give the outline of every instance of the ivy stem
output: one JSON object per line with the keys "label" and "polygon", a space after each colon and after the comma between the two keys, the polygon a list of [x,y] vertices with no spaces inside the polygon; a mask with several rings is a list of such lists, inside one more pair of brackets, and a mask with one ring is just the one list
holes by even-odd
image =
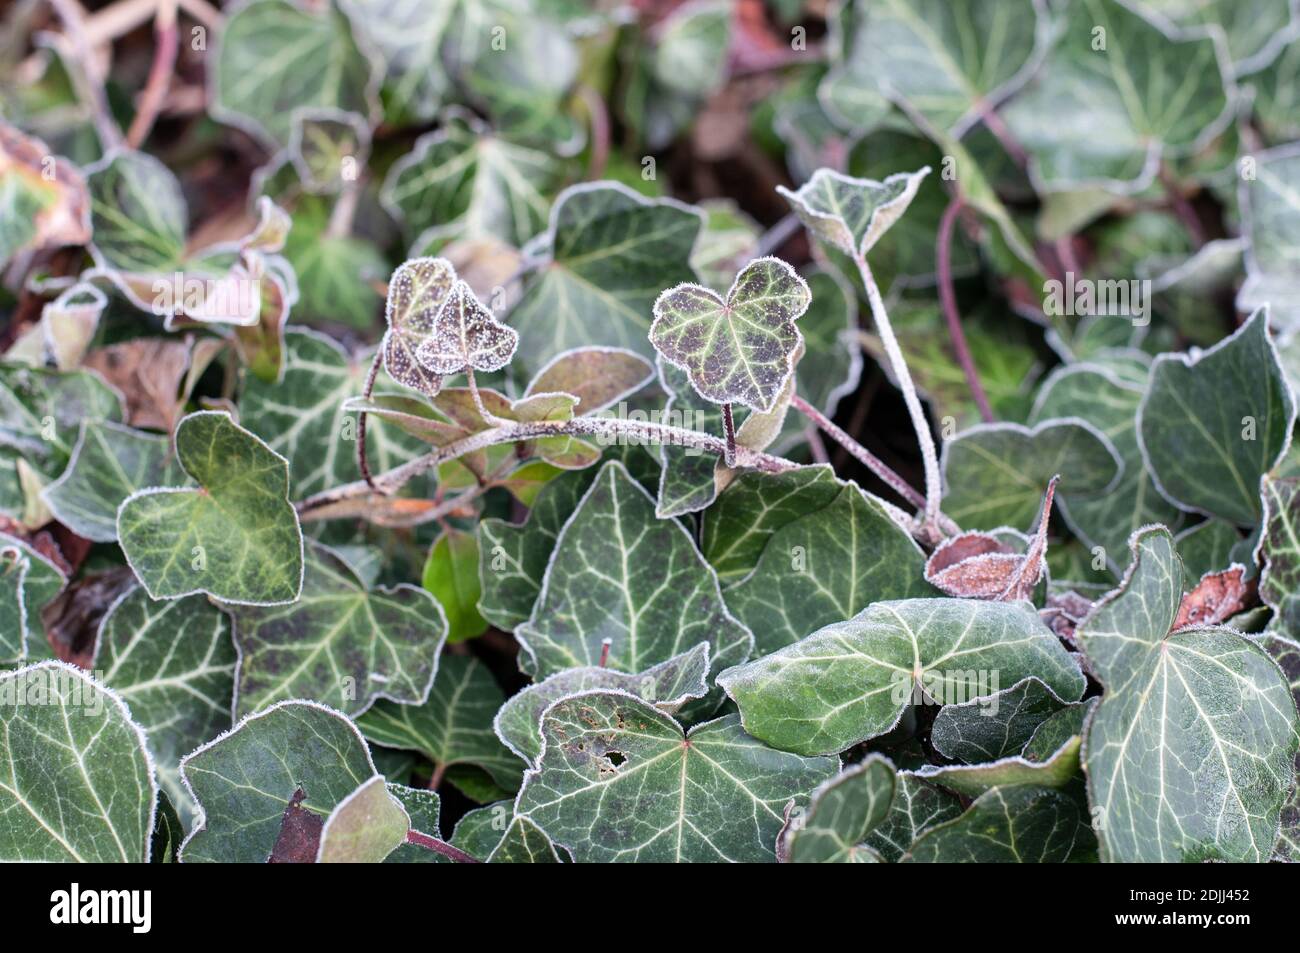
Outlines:
{"label": "ivy stem", "polygon": [[436,852],[457,863],[480,863],[480,861],[463,851],[443,841],[413,829],[408,831],[406,838],[407,843]]}
{"label": "ivy stem", "polygon": [[791,399],[791,405],[816,425],[904,499],[919,509],[924,509],[926,501],[924,496],[909,485],[904,479],[816,408],[796,393]]}
{"label": "ivy stem", "polygon": [[951,342],[973,398],[985,423],[994,422],[995,418],[986,393],[981,382],[963,329],[954,291],[951,262],[951,245],[956,222],[965,203],[959,194],[951,199],[942,216],[938,232],[936,253],[937,261],[939,295]]}
{"label": "ivy stem", "polygon": [[427,786],[429,790],[436,791],[440,786],[444,778],[448,766],[443,762],[436,762],[434,768]]}
{"label": "ivy stem", "polygon": [[[369,468],[366,434],[367,413],[363,411],[358,411],[357,438],[358,445],[357,456],[358,466],[363,478],[364,485],[371,490],[377,489]],[[373,392],[384,349],[382,340],[372,360],[363,389],[363,398],[369,400]]]}
{"label": "ivy stem", "polygon": [[732,406],[729,402],[722,405],[723,420],[726,445],[724,455],[724,464],[729,468],[735,467],[736,458],[736,437]]}
{"label": "ivy stem", "polygon": [[924,527],[937,532],[941,491],[939,467],[935,443],[909,371],[883,303],[880,291],[864,255],[859,252],[854,257],[871,309],[875,325],[893,372],[894,378],[902,393],[922,454],[925,476]]}
{"label": "ivy stem", "polygon": [[607,667],[612,641],[609,637],[602,640],[602,644],[601,653],[599,661],[599,667],[603,669]]}
{"label": "ivy stem", "polygon": [[145,86],[140,96],[138,107],[127,133],[126,144],[130,149],[138,149],[144,143],[156,120],[168,90],[177,59],[178,49],[178,37],[176,0],[159,0],[154,24],[155,36],[155,49]]}
{"label": "ivy stem", "polygon": [[603,99],[597,91],[589,85],[583,84],[577,90],[580,99],[588,114],[591,133],[591,151],[587,177],[588,181],[602,178],[607,163],[610,147],[610,122],[608,112]]}

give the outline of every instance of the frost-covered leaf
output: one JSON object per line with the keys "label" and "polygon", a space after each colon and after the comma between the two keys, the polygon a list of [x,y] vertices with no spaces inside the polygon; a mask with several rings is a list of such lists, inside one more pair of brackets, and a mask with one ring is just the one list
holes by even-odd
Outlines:
{"label": "frost-covered leaf", "polygon": [[1056,863],[1066,861],[1074,850],[1081,832],[1081,814],[1076,800],[1055,790],[1020,785],[993,789],[983,794],[959,817],[935,826],[922,834],[902,858],[902,862],[927,863]]}
{"label": "frost-covered leaf", "polygon": [[410,819],[401,803],[390,791],[382,776],[375,775],[336,805],[322,826],[317,863],[380,863],[403,843],[410,828]]}
{"label": "frost-covered leaf", "polygon": [[[370,129],[363,116],[329,107],[313,109],[298,109],[293,113],[288,152],[304,188],[313,193],[336,193],[356,178],[369,157],[371,141]],[[261,202],[270,202],[264,196]]]}
{"label": "frost-covered leaf", "polygon": [[154,767],[146,749],[145,735],[120,697],[78,669],[60,662],[46,662],[0,674],[0,762],[3,766],[3,780],[0,784],[0,857],[7,861],[42,862],[148,862],[158,790]]}
{"label": "frost-covered leaf", "polygon": [[303,809],[325,818],[363,783],[375,775],[374,765],[361,733],[344,715],[322,705],[298,700],[283,702],[242,719],[234,729],[203,745],[181,761],[181,775],[198,806],[198,818],[180,853],[182,862],[264,863],[277,842],[284,812],[301,788]]}
{"label": "frost-covered leaf", "polygon": [[1295,290],[1300,276],[1300,198],[1294,186],[1300,167],[1300,148],[1289,145],[1249,158],[1250,166],[1243,166],[1238,194],[1243,216],[1243,230],[1247,239],[1246,264],[1247,276],[1237,295],[1237,309],[1249,313],[1267,305],[1270,319],[1289,336],[1300,326],[1300,298]]}
{"label": "frost-covered leaf", "polygon": [[79,245],[89,241],[91,235],[90,200],[85,179],[75,166],[62,157],[55,156],[48,146],[39,139],[28,137],[7,123],[0,122],[0,224],[0,265],[7,264],[18,252],[62,245]]}
{"label": "frost-covered leaf", "polygon": [[1066,9],[1042,68],[1003,112],[1009,128],[1030,154],[1031,170],[1041,192],[1098,184],[1117,190],[1138,190],[1150,182],[1162,157],[1192,153],[1225,127],[1231,118],[1228,70],[1214,37],[1173,38],[1117,0],[1074,0]]}
{"label": "frost-covered leaf", "polygon": [[1183,592],[1183,570],[1168,531],[1158,526],[1134,534],[1133,560],[1121,586],[1095,607],[1075,635],[1106,692],[1088,724],[1083,752],[1102,859],[1114,861],[1266,861],[1271,854],[1281,808],[1294,780],[1294,758],[1300,743],[1295,703],[1281,671],[1257,643],[1228,628],[1193,628],[1170,634]]}
{"label": "frost-covered leaf", "polygon": [[784,863],[842,863],[879,862],[881,857],[863,841],[889,816],[895,795],[896,775],[892,764],[882,756],[873,753],[861,762],[846,769],[842,773],[818,786],[811,794],[807,808],[799,816],[792,815],[778,842],[778,856]]}
{"label": "frost-covered leaf", "polygon": [[1138,412],[1138,437],[1157,487],[1164,496],[1183,509],[1218,516],[1241,525],[1255,525],[1261,514],[1260,477],[1276,464],[1287,447],[1297,410],[1268,331],[1266,311],[1257,311],[1236,333],[1198,355],[1163,354],[1153,363],[1150,386]]}
{"label": "frost-covered leaf", "polygon": [[542,830],[526,818],[514,816],[511,803],[504,802],[478,808],[469,812],[458,821],[451,843],[472,856],[487,863],[559,863],[563,861],[555,846]]}
{"label": "frost-covered leaf", "polygon": [[1081,773],[1080,759],[1081,737],[1077,734],[1062,741],[1059,748],[1039,760],[1015,754],[991,762],[940,766],[926,765],[914,773],[919,777],[969,797],[976,797],[992,789],[1023,785],[1060,790],[1076,787]]}
{"label": "frost-covered leaf", "polygon": [[480,557],[477,536],[449,526],[434,541],[423,569],[422,582],[424,589],[431,593],[442,608],[447,618],[447,640],[450,645],[481,635],[488,628],[488,623],[479,612],[477,605],[482,592],[478,574]]}
{"label": "frost-covered leaf", "polygon": [[935,719],[931,732],[931,740],[936,750],[946,757],[969,764],[975,764],[1020,754],[1038,727],[1066,705],[1039,679],[1030,677],[987,698],[944,706]]}
{"label": "frost-covered leaf", "polygon": [[[1290,685],[1293,698],[1300,707],[1300,642],[1290,636],[1291,627],[1287,625],[1269,629],[1261,638],[1261,643],[1270,656],[1278,663]],[[1300,861],[1300,751],[1296,760],[1296,782],[1282,808],[1279,834],[1271,859],[1292,862]]]}
{"label": "frost-covered leaf", "polygon": [[397,382],[429,396],[435,396],[441,388],[443,378],[423,366],[416,356],[417,349],[432,335],[435,321],[443,306],[450,298],[457,281],[454,269],[445,258],[421,258],[407,261],[394,272],[389,282],[386,312],[388,329],[383,345],[385,371]]}
{"label": "frost-covered leaf", "polygon": [[668,199],[649,200],[612,181],[570,187],[557,197],[546,237],[552,254],[509,317],[520,334],[521,353],[530,368],[541,366],[558,354],[583,345],[621,346],[649,358],[654,353],[647,337],[652,318],[652,303],[664,288],[696,279],[688,261],[704,220],[699,211]]}
{"label": "frost-covered leaf", "polygon": [[154,488],[140,491],[122,503],[117,516],[118,538],[128,561],[152,598],[173,598],[202,591],[230,604],[278,605],[298,598],[303,586],[303,540],[296,511],[288,500],[288,462],[231,420],[228,413],[205,411],[187,415],[176,430],[177,459],[197,488]]}
{"label": "frost-covered leaf", "polygon": [[147,735],[149,749],[157,766],[160,784],[179,813],[188,820],[194,808],[178,776],[180,758],[230,726],[236,656],[228,617],[199,595],[168,601],[152,601],[142,587],[134,586],[110,606],[97,631],[93,666],[108,686],[120,694]]}
{"label": "frost-covered leaf", "polygon": [[294,206],[293,227],[285,243],[284,256],[290,263],[298,279],[300,300],[294,313],[315,322],[340,322],[368,333],[381,309],[383,297],[377,289],[392,271],[388,259],[373,242],[355,235],[337,235],[330,232],[331,202],[322,197],[304,196]]}
{"label": "frost-covered leaf", "polygon": [[513,329],[500,323],[478,299],[471,287],[463,280],[456,283],[434,319],[428,335],[416,348],[416,359],[425,370],[439,376],[451,375],[469,369],[486,372],[499,370],[507,365],[518,344],[518,333]]}
{"label": "frost-covered leaf", "polygon": [[446,768],[470,765],[486,770],[497,784],[509,791],[518,787],[521,770],[519,762],[498,740],[492,729],[493,717],[506,699],[486,665],[469,656],[447,655],[439,662],[438,673],[426,702],[419,704],[399,704],[389,701],[380,701],[357,721],[361,729],[372,742],[386,747],[418,751],[436,765]]}
{"label": "frost-covered leaf", "polygon": [[1265,69],[1241,78],[1242,82],[1251,86],[1255,93],[1253,104],[1254,113],[1269,142],[1292,142],[1300,135],[1300,120],[1294,108],[1297,77],[1300,73],[1300,41],[1292,40]]}
{"label": "frost-covered leaf", "polygon": [[177,179],[160,161],[144,153],[124,152],[92,168],[89,176],[94,226],[94,247],[100,265],[130,274],[165,274],[181,267],[184,261],[188,213]]}
{"label": "frost-covered leaf", "polygon": [[323,545],[307,545],[301,595],[291,603],[273,606],[229,605],[239,657],[234,711],[239,716],[291,698],[323,702],[352,717],[365,711],[380,698],[418,705],[427,697],[437,669],[439,652],[448,630],[441,606],[428,591],[406,584],[367,590],[349,565]]}
{"label": "frost-covered leaf", "polygon": [[1300,571],[1300,478],[1282,478],[1266,477],[1263,482],[1263,531],[1259,546],[1263,562],[1259,585],[1259,594],[1264,603],[1274,610],[1275,616],[1270,628],[1288,637],[1300,640]]}
{"label": "frost-covered leaf", "polygon": [[686,733],[672,718],[634,696],[612,691],[592,691],[562,699],[548,708],[542,720],[543,747],[536,769],[528,772],[517,802],[518,814],[533,821],[579,862],[641,861],[645,862],[772,861],[786,802],[805,803],[810,791],[839,770],[835,758],[806,758],[769,748],[745,733],[735,715],[698,725]]}
{"label": "frost-covered leaf", "polygon": [[46,636],[42,620],[42,611],[64,588],[68,581],[66,569],[55,563],[49,556],[24,539],[0,531],[0,551],[7,554],[5,591],[12,594],[8,596],[7,618],[15,623],[15,627],[6,627],[0,635],[0,657],[16,662],[26,659],[33,662],[55,657],[54,649]]}
{"label": "frost-covered leaf", "polygon": [[[440,827],[441,799],[436,792],[421,788],[412,788],[389,782],[388,787],[389,793],[400,803],[408,816],[410,829],[434,838],[441,838]],[[386,857],[385,863],[431,863],[450,862],[447,858],[433,851],[409,843],[400,846]],[[380,749],[372,752],[378,767],[383,770],[382,756],[396,753]],[[384,772],[388,777],[392,777],[392,773]]]}
{"label": "frost-covered leaf", "polygon": [[896,777],[895,794],[890,811],[886,818],[868,834],[865,843],[887,862],[897,862],[922,832],[959,816],[963,813],[961,803],[956,796],[918,779],[912,774],[905,772]]}
{"label": "frost-covered leaf", "polygon": [[811,232],[828,245],[851,256],[866,254],[907,209],[930,169],[926,167],[915,172],[890,175],[882,181],[852,177],[827,169],[819,169],[805,185],[793,192],[779,185],[777,189]]}
{"label": "frost-covered leaf", "polygon": [[746,659],[753,647],[753,635],[727,611],[715,576],[680,523],[657,520],[652,499],[619,462],[605,464],[559,535],[530,619],[515,630],[522,649],[521,668],[540,678],[569,667],[598,665],[607,650],[607,667],[634,674],[670,659],[703,641],[709,642],[713,672]]}
{"label": "frost-covered leaf", "polygon": [[169,437],[138,430],[105,420],[86,420],[69,463],[60,478],[46,487],[41,495],[55,518],[84,538],[102,542],[111,542],[117,539],[116,514],[121,503],[135,492],[150,487],[182,486],[187,479],[172,455]]}
{"label": "frost-covered leaf", "polygon": [[922,692],[933,699],[966,701],[992,694],[997,689],[978,683],[978,673],[998,670],[1000,680],[1015,682],[1033,675],[1065,701],[1080,698],[1086,684],[1077,664],[1028,604],[948,599],[914,599],[878,602],[848,621],[829,625],[793,645],[723,673],[717,681],[738,705],[748,731],[778,747],[803,753],[833,753],[884,733],[896,724],[907,706]]}
{"label": "frost-covered leaf", "polygon": [[1196,35],[1221,30],[1234,71],[1239,74],[1253,71],[1269,63],[1277,54],[1282,45],[1294,38],[1300,28],[1295,5],[1288,0],[1193,0],[1139,0],[1133,7],[1155,23],[1170,23],[1187,34]]}
{"label": "frost-covered leaf", "polygon": [[[719,465],[715,456],[690,448],[663,441],[658,447],[658,457],[661,464],[657,489],[656,514],[661,518],[677,517],[702,510],[713,502],[720,490]],[[690,383],[688,374],[660,357],[657,361],[660,387],[669,395],[662,411],[666,420],[688,421],[693,429],[721,436],[726,432],[721,407],[700,395]],[[750,412],[744,405],[734,408],[733,422],[737,425],[737,438]]]}
{"label": "frost-covered leaf", "polygon": [[1052,476],[1060,475],[1059,492],[1089,498],[1110,492],[1122,475],[1123,463],[1108,438],[1094,426],[1079,418],[1044,420],[1031,429],[1015,424],[996,424],[972,426],[945,443],[943,452],[944,512],[964,528],[993,530],[1003,526],[1029,526],[1033,521]]}
{"label": "frost-covered leaf", "polygon": [[59,294],[57,298],[43,306],[40,321],[47,356],[59,370],[73,370],[81,365],[96,333],[100,319],[107,305],[107,297],[97,286],[87,282],[78,282]]}
{"label": "frost-covered leaf", "polygon": [[311,10],[291,0],[252,0],[229,13],[212,55],[210,84],[213,116],[246,130],[271,145],[284,146],[289,140],[295,109],[329,107],[371,118],[376,111],[376,71],[370,59],[357,45],[347,20],[335,9]]}
{"label": "frost-covered leaf", "polygon": [[590,414],[610,406],[638,391],[652,380],[655,372],[649,361],[633,351],[611,347],[581,347],[560,354],[539,370],[526,389],[525,398],[538,394],[570,394],[578,399],[577,411],[582,414]]}
{"label": "frost-covered leaf", "polygon": [[927,596],[936,592],[924,579],[925,556],[909,533],[895,521],[882,502],[851,484],[842,484],[836,496],[822,508],[788,522],[772,532],[752,572],[727,588],[724,595],[728,607],[755,635],[757,653],[766,654],[794,643],[823,626],[851,618],[871,604],[883,600]]}
{"label": "frost-covered leaf", "polygon": [[635,675],[595,666],[565,669],[517,693],[498,710],[493,727],[504,744],[531,765],[542,749],[540,725],[543,712],[554,702],[566,696],[593,689],[617,689],[637,696],[667,714],[675,714],[688,701],[704,697],[708,693],[709,653],[707,643],[702,642],[693,649]]}
{"label": "frost-covered leaf", "polygon": [[807,309],[812,298],[806,282],[787,264],[776,258],[762,258],[748,264],[737,276],[725,299],[701,285],[688,283],[669,288],[656,299],[654,306],[655,321],[650,330],[650,341],[669,362],[688,371],[692,384],[701,395],[718,404],[740,403],[764,414],[771,411],[793,368],[793,359],[802,339],[794,323]]}
{"label": "frost-covered leaf", "polygon": [[549,197],[560,183],[560,164],[548,154],[501,138],[472,117],[455,110],[445,116],[442,127],[417,141],[412,150],[390,168],[380,194],[381,201],[415,238],[415,248],[427,248],[432,240],[443,244],[454,238],[494,237],[519,247],[544,230],[550,206]]}

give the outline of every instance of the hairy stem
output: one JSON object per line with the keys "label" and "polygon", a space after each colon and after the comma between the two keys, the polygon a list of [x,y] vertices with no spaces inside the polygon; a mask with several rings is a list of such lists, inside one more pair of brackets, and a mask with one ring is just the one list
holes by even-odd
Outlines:
{"label": "hairy stem", "polygon": [[443,841],[413,829],[408,831],[406,838],[406,842],[438,853],[458,863],[480,863],[480,861],[463,851]]}
{"label": "hairy stem", "polygon": [[859,253],[854,258],[869,301],[875,325],[893,372],[894,378],[902,393],[922,453],[925,475],[924,525],[928,528],[938,527],[941,485],[937,453],[933,437],[909,370],[893,331],[880,292],[870,268],[863,255]]}
{"label": "hairy stem", "polygon": [[[358,444],[357,457],[359,470],[363,478],[364,485],[373,490],[377,489],[371,475],[368,459],[366,432],[367,413],[361,410],[358,414],[357,431],[357,440]],[[376,350],[369,369],[363,390],[363,398],[368,400],[372,395],[383,354],[383,342]]]}
{"label": "hairy stem", "polygon": [[728,467],[734,467],[736,458],[736,439],[732,405],[726,402],[722,407],[724,429],[726,444],[724,456],[724,464]]}
{"label": "hairy stem", "polygon": [[986,393],[979,378],[969,346],[963,330],[954,292],[951,262],[951,247],[954,228],[963,206],[962,198],[958,195],[952,198],[942,216],[937,239],[937,262],[939,295],[951,342],[973,398],[985,423],[992,423],[995,418]]}
{"label": "hairy stem", "polygon": [[178,46],[177,11],[175,0],[160,0],[154,24],[155,34],[155,49],[146,84],[140,96],[138,107],[127,133],[126,143],[129,148],[136,149],[140,148],[154,125],[168,91],[177,60]]}

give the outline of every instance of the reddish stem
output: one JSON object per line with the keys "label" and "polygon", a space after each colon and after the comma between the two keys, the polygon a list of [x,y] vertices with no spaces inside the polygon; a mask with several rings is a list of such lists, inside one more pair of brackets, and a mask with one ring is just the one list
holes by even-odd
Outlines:
{"label": "reddish stem", "polygon": [[[367,413],[361,410],[358,414],[357,432],[358,446],[357,456],[359,469],[366,484],[371,490],[377,490],[369,467],[366,436]],[[367,400],[372,396],[373,391],[382,358],[384,345],[381,341],[372,361],[363,390],[363,398]]]}
{"label": "reddish stem", "polygon": [[138,108],[127,133],[126,142],[129,148],[137,149],[142,146],[154,124],[170,86],[170,81],[175,69],[178,51],[178,35],[175,3],[164,2],[159,7],[155,22],[155,33],[156,41],[153,58],[145,86],[141,94]]}
{"label": "reddish stem", "polygon": [[603,669],[607,667],[612,641],[611,639],[607,638],[602,641],[602,647],[599,662],[599,667]]}
{"label": "reddish stem", "polygon": [[415,830],[408,830],[406,842],[438,853],[458,863],[481,863],[477,859],[465,852],[441,840]]}
{"label": "reddish stem", "polygon": [[731,403],[724,403],[722,408],[726,447],[724,455],[724,464],[728,467],[734,467],[736,456],[736,442],[735,427]]}
{"label": "reddish stem", "polygon": [[941,303],[952,344],[974,400],[985,423],[993,422],[995,418],[987,396],[982,386],[963,330],[954,292],[951,263],[951,242],[956,221],[963,206],[961,196],[954,196],[946,208],[940,223],[937,242],[938,285]]}

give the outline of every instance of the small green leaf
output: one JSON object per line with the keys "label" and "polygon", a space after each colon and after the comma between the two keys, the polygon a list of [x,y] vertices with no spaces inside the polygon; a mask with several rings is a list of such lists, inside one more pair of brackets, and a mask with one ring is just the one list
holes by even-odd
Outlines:
{"label": "small green leaf", "polygon": [[956,796],[918,779],[910,773],[897,775],[894,799],[889,813],[885,820],[867,834],[865,844],[887,862],[898,862],[910,846],[924,831],[960,816],[962,812],[962,805]]}
{"label": "small green leaf", "polygon": [[172,598],[202,592],[231,604],[280,605],[297,599],[303,587],[303,541],[296,511],[288,499],[288,462],[256,437],[233,422],[227,413],[204,411],[188,415],[179,422],[176,433],[177,457],[186,474],[198,484],[197,489],[144,489],[123,502],[117,514],[118,537],[127,560],[153,598]]}
{"label": "small green leaf", "polygon": [[423,366],[417,357],[417,348],[432,336],[435,321],[443,306],[450,298],[457,282],[455,270],[445,258],[420,258],[407,261],[394,272],[389,283],[386,311],[388,330],[383,343],[384,365],[386,371],[397,382],[429,396],[435,396],[441,388],[442,377]]}
{"label": "small green leaf", "polygon": [[806,803],[810,791],[839,770],[835,758],[806,758],[768,748],[744,732],[735,714],[702,724],[685,733],[675,720],[632,695],[606,690],[577,694],[555,702],[542,718],[543,745],[537,768],[528,773],[516,804],[518,815],[533,821],[556,843],[568,849],[577,862],[771,862],[786,802]]}
{"label": "small green leaf", "polygon": [[1041,680],[1030,677],[985,699],[944,706],[935,719],[931,732],[931,740],[936,750],[946,757],[969,764],[975,764],[1020,754],[1034,732],[1047,718],[1065,705]]}
{"label": "small green leaf", "polygon": [[144,733],[120,697],[78,669],[60,662],[44,662],[0,675],[0,763],[6,765],[0,791],[0,857],[9,862],[89,862],[135,863],[148,862],[158,788]]}
{"label": "small green leaf", "polygon": [[851,177],[828,169],[819,169],[805,185],[793,192],[780,185],[776,189],[789,203],[806,227],[821,241],[851,256],[865,255],[888,229],[903,215],[930,169],[926,167],[912,173],[896,173],[881,181]]}
{"label": "small green leaf", "polygon": [[1058,863],[1067,860],[1074,851],[1082,830],[1080,810],[1075,800],[1055,790],[1022,785],[990,790],[980,796],[962,816],[931,827],[920,835],[900,862],[927,863]]}
{"label": "small green leaf", "polygon": [[653,379],[655,372],[649,361],[633,351],[612,347],[580,347],[559,354],[538,371],[525,392],[525,397],[541,394],[565,393],[578,398],[577,411],[583,415],[591,414],[611,406],[638,391]]}
{"label": "small green leaf", "polygon": [[471,639],[486,631],[488,624],[477,608],[481,593],[478,571],[480,558],[477,536],[454,528],[448,528],[441,533],[431,548],[423,569],[422,586],[437,599],[447,617],[449,643],[453,644]]}
{"label": "small green leaf", "polygon": [[318,863],[380,863],[403,843],[410,828],[410,819],[400,801],[391,793],[383,777],[376,775],[361,785],[336,806],[325,821],[320,836]]}
{"label": "small green leaf", "polygon": [[797,817],[792,815],[778,842],[778,855],[785,863],[839,863],[878,862],[882,859],[863,841],[889,816],[895,795],[896,774],[889,760],[878,754],[870,754],[867,758],[820,785],[812,792],[807,809]]}

